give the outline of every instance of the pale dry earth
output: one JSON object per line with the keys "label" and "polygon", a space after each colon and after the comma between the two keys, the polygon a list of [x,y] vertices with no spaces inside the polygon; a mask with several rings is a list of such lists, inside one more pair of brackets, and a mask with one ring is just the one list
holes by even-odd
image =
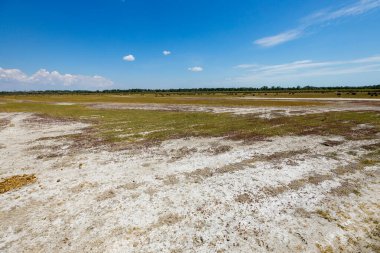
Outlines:
{"label": "pale dry earth", "polygon": [[[249,143],[221,138],[192,138],[168,140],[157,146],[133,148],[120,151],[110,151],[99,146],[89,149],[73,149],[72,139],[62,137],[85,130],[88,125],[82,123],[47,121],[25,113],[1,113],[0,118],[7,123],[0,128],[0,178],[23,174],[36,174],[37,182],[0,195],[0,252],[324,252],[376,252],[380,247],[379,237],[380,233],[380,166],[376,164],[361,168],[355,165],[368,151],[364,146],[380,142],[380,135],[375,135],[372,140],[353,141],[337,136],[285,136]],[[325,145],[328,140],[334,145]]]}
{"label": "pale dry earth", "polygon": [[[313,114],[329,112],[352,111],[380,111],[380,100],[371,99],[370,103],[365,103],[367,100],[357,100],[364,103],[348,103],[352,100],[333,100],[331,98],[329,103],[318,106],[267,106],[263,107],[247,106],[222,106],[200,105],[188,105],[148,103],[94,103],[87,105],[93,108],[100,109],[128,109],[149,110],[172,111],[202,112],[217,113],[230,113],[238,115],[250,114],[254,114],[261,118],[272,118],[284,116],[291,116]],[[288,99],[289,101],[293,101],[295,99]],[[274,99],[264,99],[269,101]]]}
{"label": "pale dry earth", "polygon": [[278,97],[280,98],[273,97],[269,98],[261,97],[252,97],[246,96],[248,97],[239,97],[240,99],[259,100],[274,100],[293,101],[338,101],[365,101],[372,102],[377,101],[375,102],[380,102],[380,99],[374,98],[329,98],[311,98],[313,97],[307,98],[291,98],[293,97],[288,98]]}

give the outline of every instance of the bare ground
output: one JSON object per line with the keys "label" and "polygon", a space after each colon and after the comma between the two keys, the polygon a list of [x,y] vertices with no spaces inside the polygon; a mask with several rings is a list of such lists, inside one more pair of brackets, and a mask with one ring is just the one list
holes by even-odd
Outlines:
{"label": "bare ground", "polygon": [[[374,99],[369,101],[361,99],[354,100],[348,99],[327,99],[328,103],[317,106],[278,106],[280,107],[272,106],[259,107],[249,106],[221,106],[199,105],[191,105],[144,103],[92,103],[87,105],[93,108],[102,109],[128,109],[151,110],[176,111],[208,112],[215,113],[231,113],[240,115],[247,114],[254,114],[262,118],[273,118],[283,116],[289,116],[313,114],[329,112],[350,111],[380,111],[380,100]],[[284,100],[295,101],[298,99],[285,99]],[[277,99],[264,99],[268,101]],[[314,99],[308,99],[308,101],[312,101]]]}
{"label": "bare ground", "polygon": [[374,136],[372,140],[353,141],[337,136],[322,137],[317,135],[280,137],[249,143],[218,138],[190,138],[165,141],[158,146],[144,147],[112,152],[98,148],[80,149],[70,152],[71,140],[64,138],[55,138],[83,131],[88,126],[83,123],[46,121],[43,125],[30,114],[4,114],[0,118],[8,120],[0,132],[0,179],[26,174],[35,175],[37,182],[0,194],[0,252],[378,252],[380,248],[380,169],[379,163],[361,162],[366,155],[379,145],[380,135]]}

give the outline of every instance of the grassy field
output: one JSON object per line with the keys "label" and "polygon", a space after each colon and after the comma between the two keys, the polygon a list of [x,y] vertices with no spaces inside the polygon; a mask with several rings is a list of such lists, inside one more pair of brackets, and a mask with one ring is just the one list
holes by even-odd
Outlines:
{"label": "grassy field", "polygon": [[313,106],[326,104],[324,102],[314,101],[286,101],[264,100],[256,101],[258,100],[241,99],[240,97],[228,96],[213,96],[209,95],[203,96],[180,96],[176,95],[168,96],[157,96],[153,94],[130,95],[100,94],[77,94],[79,95],[71,94],[65,94],[61,95],[12,95],[0,96],[0,101],[11,101],[15,102],[20,101],[50,103],[62,102],[73,103],[150,103],[165,104],[188,105],[232,106]]}
{"label": "grassy field", "polygon": [[[0,98],[28,100],[44,102],[54,101],[61,102],[110,102],[133,103],[165,103],[188,104],[203,104],[218,105],[223,104],[230,105],[234,104],[241,105],[260,105],[260,103],[243,101],[237,102],[242,98],[327,98],[341,98],[380,99],[380,90],[376,89],[360,89],[358,90],[334,90],[330,91],[316,90],[273,90],[252,92],[236,91],[237,92],[229,91],[219,92],[215,91],[203,92],[147,92],[133,93],[129,92],[111,93],[63,93],[61,94],[55,93],[47,95],[35,94],[20,94],[16,95],[12,94],[4,95],[0,95]],[[235,102],[227,101],[231,99]]]}
{"label": "grassy field", "polygon": [[[334,134],[341,135],[351,138],[369,138],[375,133],[380,131],[380,116],[378,112],[334,112],[268,119],[260,118],[254,115],[235,115],[227,113],[219,114],[200,112],[134,110],[104,109],[94,109],[81,104],[67,105],[59,105],[50,103],[16,102],[0,103],[0,112],[27,112],[36,113],[46,118],[57,120],[69,120],[89,122],[92,126],[85,137],[87,141],[94,139],[112,143],[119,142],[154,141],[160,141],[173,138],[192,136],[226,136],[233,139],[254,140],[272,136],[317,134],[326,135]],[[370,124],[374,127],[354,132],[353,128],[360,124]],[[56,99],[48,97],[49,101]]]}

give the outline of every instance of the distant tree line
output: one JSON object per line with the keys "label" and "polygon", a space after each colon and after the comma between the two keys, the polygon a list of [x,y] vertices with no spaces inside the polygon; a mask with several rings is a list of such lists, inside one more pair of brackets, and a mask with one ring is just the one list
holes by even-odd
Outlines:
{"label": "distant tree line", "polygon": [[116,93],[210,93],[253,92],[290,92],[288,91],[297,92],[335,92],[346,91],[344,92],[353,91],[372,91],[380,92],[380,83],[379,85],[365,86],[336,86],[326,87],[304,86],[289,87],[273,86],[269,87],[267,86],[263,86],[259,88],[249,87],[227,88],[189,88],[167,89],[121,89],[99,90],[94,91],[92,90],[54,90],[32,91],[0,91],[0,95],[9,94],[15,95],[18,94],[88,94],[99,93],[103,94]]}

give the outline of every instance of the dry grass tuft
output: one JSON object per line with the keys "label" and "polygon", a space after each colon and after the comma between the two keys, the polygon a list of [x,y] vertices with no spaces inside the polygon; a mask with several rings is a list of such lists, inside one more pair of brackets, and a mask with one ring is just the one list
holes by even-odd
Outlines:
{"label": "dry grass tuft", "polygon": [[332,253],[334,252],[333,248],[329,245],[325,247],[324,247],[321,245],[317,243],[316,246],[321,253]]}
{"label": "dry grass tuft", "polygon": [[356,195],[360,195],[359,186],[358,184],[353,183],[345,181],[341,183],[341,185],[337,187],[332,189],[330,192],[331,193],[334,195],[339,196],[347,196],[352,193],[353,193]]}
{"label": "dry grass tuft", "polygon": [[38,125],[45,125],[62,123],[69,122],[73,122],[73,120],[72,119],[64,118],[57,118],[51,117],[45,114],[36,114],[24,120],[25,123],[33,124]]}
{"label": "dry grass tuft", "polygon": [[262,190],[265,195],[270,197],[274,197],[279,195],[287,191],[289,189],[285,186],[277,186],[275,187],[264,187],[263,190]]}
{"label": "dry grass tuft", "polygon": [[168,213],[170,214],[166,214],[159,217],[158,221],[155,225],[155,226],[160,227],[165,225],[167,226],[171,226],[179,222],[184,219],[184,217],[174,213]]}
{"label": "dry grass tuft", "polygon": [[45,153],[47,154],[42,154],[37,156],[36,159],[40,159],[38,160],[45,159],[49,159],[56,158],[62,156],[61,154],[55,153]]}
{"label": "dry grass tuft", "polygon": [[1,130],[5,128],[10,124],[10,120],[3,118],[4,119],[0,119],[0,130]]}
{"label": "dry grass tuft", "polygon": [[314,174],[316,175],[309,176],[307,180],[308,182],[312,184],[317,185],[324,181],[328,180],[332,180],[333,178],[333,176],[331,175],[326,175],[318,174]]}
{"label": "dry grass tuft", "polygon": [[380,148],[378,147],[376,147],[372,149],[370,153],[368,153],[361,158],[359,162],[362,166],[372,166],[380,163]]}
{"label": "dry grass tuft", "polygon": [[24,186],[35,182],[37,178],[36,177],[34,174],[30,175],[29,175],[23,174],[25,175],[18,175],[7,178],[0,182],[0,194],[16,189],[20,188]]}
{"label": "dry grass tuft", "polygon": [[309,152],[311,150],[305,149],[303,150],[294,150],[286,151],[276,152],[270,155],[266,156],[262,155],[259,159],[263,161],[276,162],[281,162],[286,159],[289,158],[294,158],[295,156],[304,154]]}
{"label": "dry grass tuft", "polygon": [[334,221],[335,219],[332,217],[331,216],[329,212],[328,211],[320,210],[320,209],[315,212],[321,217],[329,221],[330,222]]}
{"label": "dry grass tuft", "polygon": [[175,175],[171,175],[167,176],[167,177],[163,179],[163,183],[166,185],[174,185],[179,183],[179,180],[177,176]]}
{"label": "dry grass tuft", "polygon": [[364,150],[374,151],[380,149],[380,142],[372,144],[370,144],[361,146],[361,148],[366,149]]}
{"label": "dry grass tuft", "polygon": [[290,189],[296,191],[303,187],[304,187],[307,182],[307,179],[296,179],[298,180],[294,180],[289,183],[288,186]]}
{"label": "dry grass tuft", "polygon": [[332,170],[332,172],[338,175],[342,175],[352,173],[356,173],[354,172],[359,171],[363,169],[363,166],[358,163],[354,163],[344,166],[340,166]]}
{"label": "dry grass tuft", "polygon": [[113,198],[117,195],[116,194],[113,190],[110,190],[106,191],[97,196],[96,199],[97,201],[101,201],[106,200],[112,198]]}
{"label": "dry grass tuft", "polygon": [[198,149],[194,148],[183,147],[175,151],[175,153],[172,157],[171,161],[176,161],[181,159],[193,153],[197,152],[197,150]]}
{"label": "dry grass tuft", "polygon": [[232,147],[227,145],[220,145],[222,146],[218,146],[212,147],[207,150],[210,154],[215,155],[216,155],[228,152],[229,151],[233,148]]}
{"label": "dry grass tuft", "polygon": [[197,169],[191,172],[187,173],[185,173],[186,178],[196,183],[198,183],[202,181],[202,180],[213,176],[216,172],[210,168],[206,168]]}
{"label": "dry grass tuft", "polygon": [[317,185],[327,180],[331,180],[333,177],[332,175],[314,174],[315,175],[311,175],[306,178],[295,180],[291,181],[287,186],[289,188],[296,191],[303,187],[308,183],[315,185]]}
{"label": "dry grass tuft", "polygon": [[119,189],[121,188],[129,190],[134,190],[141,186],[142,185],[144,184],[142,183],[138,183],[134,181],[127,183],[123,185],[120,185],[116,188]]}
{"label": "dry grass tuft", "polygon": [[279,195],[289,190],[297,191],[303,187],[307,184],[319,185],[321,183],[328,180],[330,180],[334,177],[332,175],[314,174],[315,175],[311,175],[306,178],[299,179],[291,181],[288,185],[282,185],[274,187],[264,187],[263,189],[263,193],[267,196],[274,197]]}
{"label": "dry grass tuft", "polygon": [[235,197],[235,201],[239,203],[252,203],[253,201],[253,200],[250,194],[246,193],[242,193],[244,194],[240,194]]}

